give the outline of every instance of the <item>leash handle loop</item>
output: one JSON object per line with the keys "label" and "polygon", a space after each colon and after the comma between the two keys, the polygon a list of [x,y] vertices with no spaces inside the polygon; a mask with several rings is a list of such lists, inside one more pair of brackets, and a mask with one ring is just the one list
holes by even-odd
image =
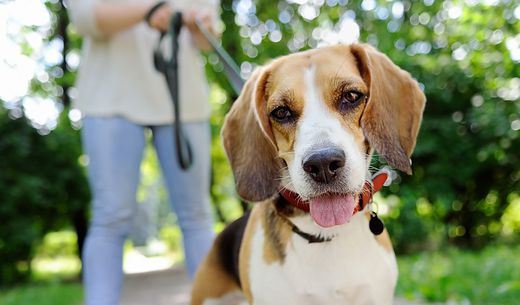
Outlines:
{"label": "leash handle loop", "polygon": [[[180,116],[179,90],[178,69],[178,58],[179,44],[178,40],[182,25],[182,12],[175,12],[171,19],[168,33],[163,33],[162,32],[159,38],[158,43],[154,51],[154,65],[157,71],[161,72],[165,77],[168,89],[171,97],[174,114],[174,139],[176,146],[177,158],[181,169],[188,170],[193,163],[193,155],[190,143],[183,130],[183,125]],[[163,40],[167,34],[171,35],[171,56],[169,59],[165,59],[161,46]]]}
{"label": "leash handle loop", "polygon": [[144,18],[144,19],[149,26],[150,24],[151,18],[159,8],[168,3],[165,1],[159,1],[150,8],[147,12]]}
{"label": "leash handle loop", "polygon": [[193,156],[191,146],[183,130],[183,127],[180,116],[181,108],[180,110],[179,93],[178,68],[179,33],[182,27],[182,13],[178,11],[172,16],[170,23],[170,31],[172,38],[172,49],[171,68],[167,70],[172,72],[173,75],[169,76],[173,81],[170,90],[172,97],[174,109],[175,138],[177,151],[178,160],[180,165],[183,170],[188,170],[193,163]]}

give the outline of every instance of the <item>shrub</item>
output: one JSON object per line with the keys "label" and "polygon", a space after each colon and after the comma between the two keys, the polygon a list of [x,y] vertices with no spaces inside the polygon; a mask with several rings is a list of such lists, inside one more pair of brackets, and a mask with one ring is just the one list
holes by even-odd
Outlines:
{"label": "shrub", "polygon": [[71,220],[79,215],[83,215],[90,197],[84,170],[77,161],[80,154],[80,145],[78,132],[69,127],[64,121],[50,135],[42,136],[23,118],[12,120],[8,115],[6,110],[0,109],[0,192],[2,199],[0,206],[0,218],[3,226],[0,232],[0,284],[9,284],[26,279],[30,273],[30,262],[37,244],[48,231],[71,226]]}

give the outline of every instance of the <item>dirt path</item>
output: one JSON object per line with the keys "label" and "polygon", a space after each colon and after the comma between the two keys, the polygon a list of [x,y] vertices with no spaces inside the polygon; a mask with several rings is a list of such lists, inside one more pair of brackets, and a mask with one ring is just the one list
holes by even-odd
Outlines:
{"label": "dirt path", "polygon": [[181,269],[167,269],[169,270],[129,275],[125,279],[122,295],[121,305],[140,305],[144,304],[151,305],[188,305],[190,298],[190,290],[191,286],[186,273]]}
{"label": "dirt path", "polygon": [[[144,304],[153,305],[189,305],[189,300],[190,284],[186,274],[182,269],[170,269],[165,271],[153,272],[141,274],[127,275],[123,292],[121,305],[140,305]],[[409,302],[401,299],[397,299],[394,305],[426,305],[421,303]]]}

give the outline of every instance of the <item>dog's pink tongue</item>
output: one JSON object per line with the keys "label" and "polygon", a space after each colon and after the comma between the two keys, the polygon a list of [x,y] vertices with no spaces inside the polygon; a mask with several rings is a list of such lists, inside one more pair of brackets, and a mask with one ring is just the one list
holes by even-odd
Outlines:
{"label": "dog's pink tongue", "polygon": [[349,220],[353,215],[355,207],[355,201],[352,195],[344,195],[340,196],[336,195],[325,195],[310,200],[310,212],[311,216],[316,223],[322,227],[330,227],[343,224]]}

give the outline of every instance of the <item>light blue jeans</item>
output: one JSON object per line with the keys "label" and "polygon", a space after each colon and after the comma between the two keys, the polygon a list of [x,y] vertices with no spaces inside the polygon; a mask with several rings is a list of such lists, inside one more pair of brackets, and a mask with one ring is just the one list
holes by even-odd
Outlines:
{"label": "light blue jeans", "polygon": [[[136,190],[139,182],[141,162],[145,145],[145,136],[144,131],[147,127],[133,123],[121,117],[85,117],[82,132],[83,147],[89,158],[88,172],[90,185],[93,195],[93,210],[91,223],[84,247],[83,263],[85,294],[85,304],[90,305],[118,305],[123,281],[122,262],[123,244],[131,229],[133,215],[136,208]],[[151,126],[153,141],[168,191],[172,209],[176,214],[182,232],[186,264],[189,273],[192,277],[197,267],[207,252],[213,240],[213,216],[209,202],[210,166],[210,131],[208,122],[184,124],[184,129],[191,143],[194,156],[194,163],[188,171],[182,171],[177,162],[172,125]]]}

